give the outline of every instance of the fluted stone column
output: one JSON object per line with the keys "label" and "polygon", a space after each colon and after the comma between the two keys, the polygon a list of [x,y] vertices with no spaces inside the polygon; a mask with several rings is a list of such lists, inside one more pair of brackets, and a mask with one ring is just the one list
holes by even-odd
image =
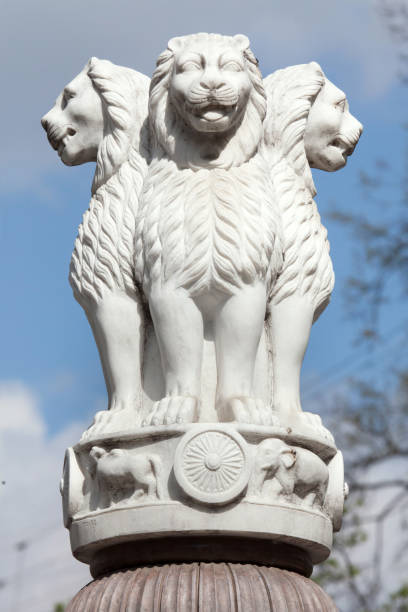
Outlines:
{"label": "fluted stone column", "polygon": [[249,611],[298,612],[333,612],[337,610],[333,602],[316,583],[296,573],[275,568],[248,564],[224,563],[190,563],[143,567],[120,571],[98,578],[82,589],[69,604],[66,612],[121,611],[119,610],[152,612],[158,610],[162,612],[218,611],[227,612]]}

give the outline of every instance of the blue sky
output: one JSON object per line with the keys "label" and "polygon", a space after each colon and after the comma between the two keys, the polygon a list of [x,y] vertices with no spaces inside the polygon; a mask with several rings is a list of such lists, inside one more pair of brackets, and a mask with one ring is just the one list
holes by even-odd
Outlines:
{"label": "blue sky", "polygon": [[[283,66],[317,60],[333,82],[347,92],[352,112],[365,126],[361,141],[345,169],[335,174],[315,173],[319,208],[329,234],[337,280],[332,303],[314,328],[304,367],[304,381],[316,380],[348,355],[354,359],[352,342],[354,327],[344,319],[342,286],[354,263],[349,236],[326,216],[333,201],[344,210],[364,210],[366,206],[358,189],[358,171],[372,168],[379,154],[398,170],[402,165],[404,143],[401,126],[405,118],[406,96],[397,79],[397,52],[373,2],[366,0],[254,1],[250,3],[208,0],[204,3],[120,0],[113,2],[98,0],[62,2],[18,0],[2,3],[0,28],[3,121],[0,160],[0,254],[3,294],[0,306],[2,329],[2,349],[0,353],[0,405],[3,412],[0,427],[0,465],[7,483],[1,495],[7,526],[4,533],[5,553],[0,564],[0,579],[6,582],[0,590],[0,608],[6,610],[16,602],[14,563],[19,559],[14,547],[16,540],[34,537],[27,550],[28,566],[44,554],[44,568],[63,563],[65,582],[44,573],[43,593],[31,609],[45,611],[44,602],[69,597],[86,579],[86,569],[70,559],[67,536],[59,525],[59,500],[56,491],[65,447],[76,442],[80,432],[106,401],[103,379],[91,333],[82,310],[73,299],[67,279],[69,261],[77,227],[88,204],[93,165],[65,168],[47,142],[39,121],[65,84],[78,73],[92,54],[134,68],[151,75],[156,57],[171,36],[199,31],[213,31],[228,34],[247,33],[265,76]],[[23,600],[35,591],[34,579],[25,578]],[[36,497],[29,518],[24,508],[29,491]],[[400,311],[390,309],[383,328],[391,327]],[[36,544],[48,530],[49,534],[40,552]],[[66,549],[57,559],[56,550]]]}

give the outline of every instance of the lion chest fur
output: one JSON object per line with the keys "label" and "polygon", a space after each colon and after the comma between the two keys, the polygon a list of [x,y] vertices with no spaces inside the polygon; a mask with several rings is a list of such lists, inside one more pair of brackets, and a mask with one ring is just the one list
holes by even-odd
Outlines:
{"label": "lion chest fur", "polygon": [[127,161],[119,167],[106,183],[102,184],[92,197],[88,210],[84,213],[83,220],[79,227],[71,260],[69,278],[76,299],[82,304],[89,301],[97,303],[107,294],[120,291],[132,296],[136,295],[134,275],[134,237],[138,198],[143,184],[143,177],[147,172],[147,164],[137,151],[132,150]]}
{"label": "lion chest fur", "polygon": [[240,166],[227,169],[216,168],[195,170],[178,168],[174,162],[165,157],[152,162],[143,188],[136,242],[137,274],[147,289],[156,281],[169,282],[176,287],[183,287],[194,297],[211,290],[231,295],[244,284],[250,284],[259,279],[269,286],[282,266],[282,252],[279,214],[273,189],[264,160],[259,155]]}
{"label": "lion chest fur", "polygon": [[273,164],[272,178],[276,191],[281,213],[285,259],[282,271],[272,290],[272,302],[276,304],[293,295],[307,296],[315,311],[316,318],[328,302],[334,286],[334,274],[330,254],[330,246],[327,236],[327,231],[321,221],[316,205],[309,190],[301,176],[300,178],[286,160],[282,158],[280,162]]}

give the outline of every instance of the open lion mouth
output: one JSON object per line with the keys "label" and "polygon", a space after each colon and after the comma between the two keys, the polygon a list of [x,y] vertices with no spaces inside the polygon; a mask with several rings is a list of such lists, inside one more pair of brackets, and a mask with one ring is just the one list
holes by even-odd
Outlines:
{"label": "open lion mouth", "polygon": [[232,113],[235,109],[238,101],[236,96],[211,95],[207,96],[201,96],[200,98],[192,100],[186,102],[186,110],[190,113],[198,117],[210,122],[216,121]]}
{"label": "open lion mouth", "polygon": [[214,89],[205,88],[200,85],[191,89],[184,101],[184,106],[187,113],[207,122],[215,122],[220,120],[235,112],[239,101],[239,96],[233,88],[225,86]]}
{"label": "open lion mouth", "polygon": [[342,155],[347,157],[351,155],[354,151],[357,142],[353,143],[349,142],[346,138],[341,137],[337,137],[331,141],[330,145],[335,147],[341,151]]}
{"label": "open lion mouth", "polygon": [[343,131],[334,138],[329,144],[334,147],[340,150],[344,158],[348,157],[353,153],[358,142],[362,131],[362,126],[356,122],[356,125],[352,125],[347,131]]}
{"label": "open lion mouth", "polygon": [[188,111],[193,114],[197,117],[205,120],[210,122],[214,122],[221,119],[226,116],[233,112],[236,106],[235,104],[230,104],[210,103],[206,102],[201,104],[188,105]]}
{"label": "open lion mouth", "polygon": [[228,105],[210,104],[205,106],[201,109],[196,114],[201,117],[208,121],[216,121],[222,118],[231,113],[234,109],[236,105]]}
{"label": "open lion mouth", "polygon": [[68,141],[72,136],[76,134],[76,130],[71,126],[47,126],[47,136],[50,143],[53,149],[57,151],[60,157]]}

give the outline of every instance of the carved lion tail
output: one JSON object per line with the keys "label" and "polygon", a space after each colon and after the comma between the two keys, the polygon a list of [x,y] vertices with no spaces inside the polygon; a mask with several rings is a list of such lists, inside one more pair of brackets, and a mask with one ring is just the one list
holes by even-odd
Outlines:
{"label": "carved lion tail", "polygon": [[157,455],[152,455],[148,458],[156,481],[156,494],[158,499],[164,499],[164,493],[162,479],[162,467],[161,460]]}

